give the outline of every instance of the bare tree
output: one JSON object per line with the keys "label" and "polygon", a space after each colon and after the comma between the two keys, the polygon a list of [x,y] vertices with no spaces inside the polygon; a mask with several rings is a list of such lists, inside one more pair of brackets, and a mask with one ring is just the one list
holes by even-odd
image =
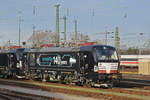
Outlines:
{"label": "bare tree", "polygon": [[76,42],[79,43],[85,43],[89,41],[90,40],[89,36],[83,33],[78,33],[77,36],[77,40],[75,40],[75,33],[72,33],[70,36],[70,41],[74,43]]}
{"label": "bare tree", "polygon": [[144,44],[145,49],[150,49],[150,39],[148,39]]}
{"label": "bare tree", "polygon": [[55,33],[50,30],[42,31],[43,30],[39,30],[34,33],[36,34],[32,34],[27,41],[27,44],[31,46],[35,46],[40,47],[38,46],[51,43],[55,43],[55,37],[56,37]]}

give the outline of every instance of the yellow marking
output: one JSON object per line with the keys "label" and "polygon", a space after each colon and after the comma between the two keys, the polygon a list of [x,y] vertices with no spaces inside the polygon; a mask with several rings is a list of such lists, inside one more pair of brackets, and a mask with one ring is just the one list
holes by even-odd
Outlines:
{"label": "yellow marking", "polygon": [[126,74],[138,74],[138,72],[121,72],[119,73]]}
{"label": "yellow marking", "polygon": [[64,72],[67,74],[71,74],[71,72]]}

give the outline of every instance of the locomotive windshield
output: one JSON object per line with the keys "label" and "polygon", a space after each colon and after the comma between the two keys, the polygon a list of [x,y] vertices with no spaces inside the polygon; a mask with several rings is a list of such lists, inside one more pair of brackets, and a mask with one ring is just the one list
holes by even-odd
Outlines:
{"label": "locomotive windshield", "polygon": [[118,60],[118,57],[115,49],[106,47],[98,47],[96,48],[95,49],[98,62],[100,60]]}

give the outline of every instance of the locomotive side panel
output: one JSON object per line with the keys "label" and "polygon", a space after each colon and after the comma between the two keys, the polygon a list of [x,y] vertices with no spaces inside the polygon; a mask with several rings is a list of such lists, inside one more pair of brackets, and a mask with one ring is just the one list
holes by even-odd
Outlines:
{"label": "locomotive side panel", "polygon": [[32,76],[32,78],[39,78],[45,80],[56,80],[58,81],[66,78],[67,77],[68,77],[73,80],[75,80],[76,79],[78,75],[77,74],[80,70],[79,65],[80,67],[79,62],[80,62],[77,53],[73,52],[31,52],[33,53],[29,53],[27,57],[28,61],[28,65],[30,73]]}
{"label": "locomotive side panel", "polygon": [[58,70],[59,68],[59,70],[63,69],[61,70],[66,69],[72,69],[77,68],[73,66],[76,66],[79,61],[78,60],[80,59],[78,59],[76,54],[72,53],[29,53],[28,58],[30,60],[28,60],[30,68],[33,69],[31,68],[35,69],[33,68],[40,69],[52,69],[56,70],[54,69]]}

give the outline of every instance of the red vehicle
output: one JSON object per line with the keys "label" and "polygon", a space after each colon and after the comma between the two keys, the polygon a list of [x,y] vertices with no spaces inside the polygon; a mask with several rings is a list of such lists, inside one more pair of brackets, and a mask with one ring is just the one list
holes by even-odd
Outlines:
{"label": "red vehicle", "polygon": [[40,47],[53,47],[55,45],[51,44],[46,44],[48,45],[40,45]]}
{"label": "red vehicle", "polygon": [[88,42],[86,43],[81,43],[75,44],[78,46],[87,46],[96,44],[98,42]]}
{"label": "red vehicle", "polygon": [[23,48],[20,46],[11,46],[8,48],[13,49]]}

